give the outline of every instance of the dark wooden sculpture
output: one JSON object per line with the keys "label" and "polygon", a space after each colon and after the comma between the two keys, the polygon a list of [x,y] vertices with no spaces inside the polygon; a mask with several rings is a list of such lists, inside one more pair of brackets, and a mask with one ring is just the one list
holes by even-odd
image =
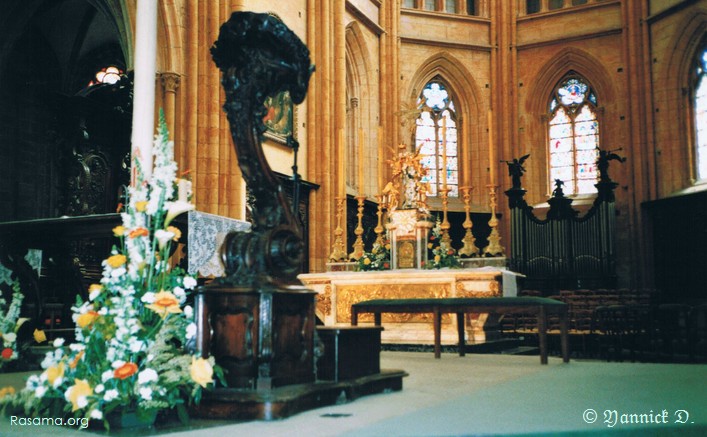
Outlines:
{"label": "dark wooden sculpture", "polygon": [[[221,28],[219,37],[212,49],[213,58],[223,75],[222,83],[226,92],[226,110],[239,163],[249,193],[252,225],[251,232],[228,235],[221,250],[227,274],[198,289],[196,300],[197,330],[196,349],[205,357],[211,354],[224,370],[228,388],[220,388],[206,394],[195,412],[200,416],[229,419],[269,419],[286,417],[302,410],[335,403],[343,393],[350,398],[371,393],[401,389],[404,371],[377,372],[380,347],[380,335],[378,331],[366,335],[373,363],[363,366],[354,380],[330,382],[315,380],[315,292],[302,286],[297,277],[303,255],[303,243],[298,220],[288,202],[285,191],[264,157],[261,140],[265,127],[262,120],[266,113],[264,102],[266,97],[288,90],[295,105],[303,101],[313,68],[310,64],[309,51],[294,33],[273,15],[236,11]],[[343,369],[347,366],[325,352],[321,362],[335,363]]]}
{"label": "dark wooden sculpture", "polygon": [[220,36],[212,48],[213,59],[223,73],[222,84],[226,93],[224,108],[227,114],[239,165],[252,198],[251,208],[252,231],[229,234],[221,250],[227,275],[200,289],[197,296],[198,316],[198,334],[197,347],[203,355],[213,355],[226,372],[226,379],[231,387],[265,390],[284,385],[314,381],[314,292],[303,287],[297,279],[303,253],[303,243],[299,225],[288,203],[282,186],[266,161],[261,144],[261,135],[266,131],[262,120],[266,112],[264,104],[266,97],[288,90],[294,103],[302,103],[312,71],[308,50],[295,34],[280,21],[271,15],[237,12],[221,27]]}

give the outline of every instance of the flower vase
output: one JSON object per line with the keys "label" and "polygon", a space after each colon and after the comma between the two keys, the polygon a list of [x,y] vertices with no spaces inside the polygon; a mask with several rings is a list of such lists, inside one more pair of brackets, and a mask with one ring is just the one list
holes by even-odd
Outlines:
{"label": "flower vase", "polygon": [[121,429],[150,428],[154,425],[157,414],[157,410],[155,409],[139,411],[132,409],[115,411],[108,415],[108,422],[111,429]]}

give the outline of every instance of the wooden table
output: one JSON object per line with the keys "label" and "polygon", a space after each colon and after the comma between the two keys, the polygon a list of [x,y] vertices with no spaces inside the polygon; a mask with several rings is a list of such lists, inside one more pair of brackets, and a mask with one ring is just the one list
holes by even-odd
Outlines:
{"label": "wooden table", "polygon": [[494,313],[498,314],[519,313],[537,315],[540,353],[541,364],[547,364],[548,360],[547,333],[547,316],[553,314],[559,316],[562,354],[564,363],[569,362],[568,319],[568,307],[565,303],[551,299],[539,297],[506,297],[504,298],[436,298],[414,299],[381,299],[364,301],[351,305],[351,324],[355,326],[358,322],[358,315],[362,313],[374,313],[374,325],[381,326],[381,313],[432,313],[434,323],[434,346],[435,358],[441,358],[441,318],[443,313],[456,313],[459,342],[459,356],[465,356],[465,342],[464,315],[468,313]]}

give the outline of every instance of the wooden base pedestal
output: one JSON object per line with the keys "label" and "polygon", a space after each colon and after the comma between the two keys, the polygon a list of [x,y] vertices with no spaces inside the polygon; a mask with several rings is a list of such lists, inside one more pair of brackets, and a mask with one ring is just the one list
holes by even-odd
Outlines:
{"label": "wooden base pedestal", "polygon": [[297,384],[266,390],[217,389],[204,394],[200,404],[193,409],[192,414],[196,417],[225,420],[273,420],[282,419],[307,410],[354,400],[362,396],[390,391],[398,391],[402,389],[402,378],[408,374],[401,370],[384,370],[376,374],[338,382],[319,382],[308,384]]}
{"label": "wooden base pedestal", "polygon": [[317,363],[317,378],[321,381],[332,381],[337,382],[341,380],[351,379],[380,373],[380,356],[382,327],[323,326],[318,326],[317,330],[320,339],[324,346],[324,354]]}

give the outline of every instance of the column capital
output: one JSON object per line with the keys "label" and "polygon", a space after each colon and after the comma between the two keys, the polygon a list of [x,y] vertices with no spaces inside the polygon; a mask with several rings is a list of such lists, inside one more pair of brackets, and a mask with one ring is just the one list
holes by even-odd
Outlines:
{"label": "column capital", "polygon": [[181,77],[179,74],[172,72],[163,72],[159,74],[164,91],[168,93],[175,93],[178,88],[180,84]]}

